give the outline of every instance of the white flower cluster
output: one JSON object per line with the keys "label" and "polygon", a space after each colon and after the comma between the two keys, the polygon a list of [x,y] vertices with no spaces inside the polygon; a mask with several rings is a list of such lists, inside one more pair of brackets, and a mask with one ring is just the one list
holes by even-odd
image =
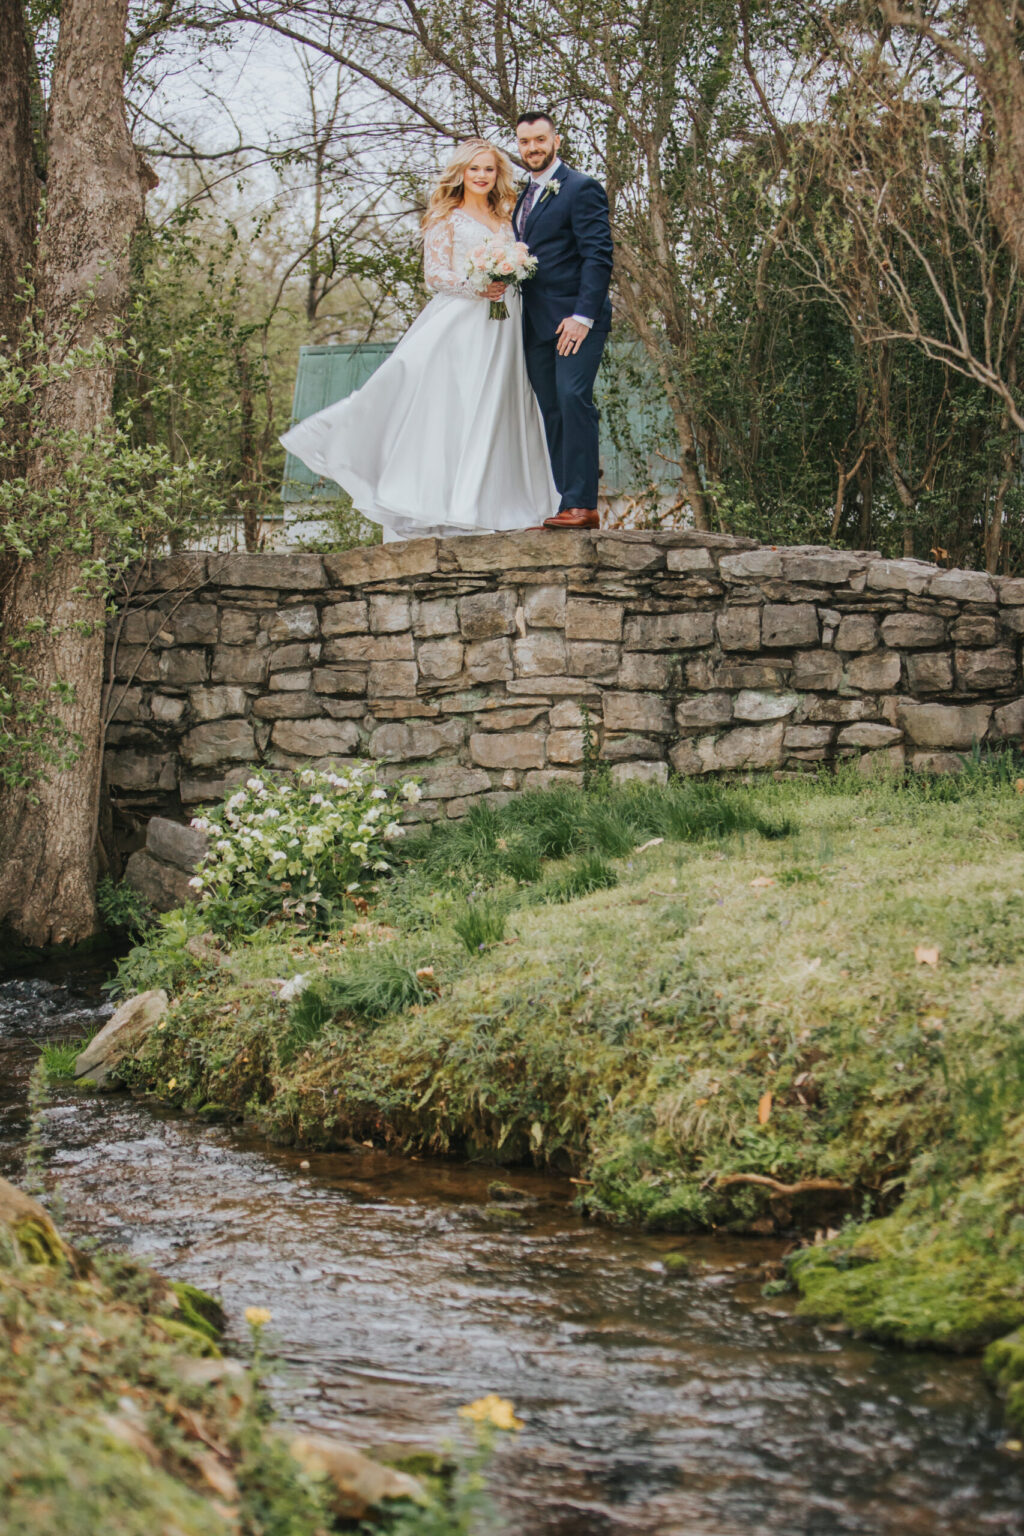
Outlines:
{"label": "white flower cluster", "polygon": [[292,908],[298,896],[314,906],[358,893],[367,877],[391,871],[385,847],[403,835],[397,816],[404,807],[421,799],[420,787],[411,779],[387,789],[377,783],[375,766],[357,762],[341,772],[304,769],[293,780],[254,774],[217,809],[192,820],[192,826],[209,834],[209,850],[191,884],[205,903],[224,898],[265,914],[281,909],[284,897]]}

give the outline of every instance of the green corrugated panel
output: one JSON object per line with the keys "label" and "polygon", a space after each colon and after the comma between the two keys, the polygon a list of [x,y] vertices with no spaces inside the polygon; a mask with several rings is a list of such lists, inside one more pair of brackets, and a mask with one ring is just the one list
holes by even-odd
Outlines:
{"label": "green corrugated panel", "polygon": [[[292,418],[296,422],[344,398],[362,386],[392,351],[396,343],[301,346],[294,394]],[[627,454],[617,449],[605,427],[601,425],[602,491],[610,496],[643,488],[651,475],[668,489],[674,481],[673,467],[653,457],[648,466],[635,466]],[[649,440],[651,432],[671,453],[673,440],[671,417],[658,390],[645,391],[627,409],[630,423],[638,438]],[[289,452],[286,457],[282,494],[284,503],[301,503],[313,500],[333,500],[340,492],[335,482],[317,476]],[[617,359],[628,355],[634,367],[653,378],[650,368],[637,348],[613,341],[606,352],[601,372],[616,367]]]}
{"label": "green corrugated panel", "polygon": [[[652,481],[664,491],[671,492],[678,480],[678,473],[673,464],[649,449],[659,448],[672,458],[679,454],[670,410],[652,364],[639,342],[615,338],[606,345],[595,394],[600,407],[603,402],[601,435],[602,491],[609,496],[635,493],[646,489]],[[629,381],[626,385],[625,413],[628,424],[626,438],[644,446],[635,459],[625,447],[620,449],[613,440],[608,420],[607,395],[621,387],[626,367],[629,371]]]}

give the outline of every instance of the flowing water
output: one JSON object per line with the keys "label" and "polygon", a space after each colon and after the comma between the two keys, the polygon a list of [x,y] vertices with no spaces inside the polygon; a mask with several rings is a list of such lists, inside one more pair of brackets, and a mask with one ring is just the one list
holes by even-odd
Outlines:
{"label": "flowing water", "polygon": [[[492,1471],[506,1530],[521,1536],[903,1536],[1024,1533],[1024,1464],[1002,1446],[999,1409],[975,1362],[881,1349],[795,1318],[786,1304],[761,1299],[759,1269],[779,1246],[755,1241],[684,1240],[619,1233],[575,1218],[564,1183],[517,1172],[510,1181],[536,1198],[517,1226],[493,1226],[483,1212],[492,1171],[364,1153],[303,1155],[154,1109],[126,1096],[87,1097],[58,1093],[45,1113],[44,1139],[50,1172],[61,1184],[68,1228],[149,1258],[163,1271],[221,1294],[241,1348],[245,1305],[268,1306],[280,1365],[273,1386],[282,1413],[366,1445],[441,1444],[460,1435],[457,1406],[490,1391],[513,1399],[527,1426],[498,1455]],[[17,1177],[24,1151],[26,1081],[39,1041],[79,1034],[98,1017],[98,977],[51,974],[0,982],[0,1172]],[[687,1278],[665,1271],[666,1252],[683,1249],[694,1263]]]}

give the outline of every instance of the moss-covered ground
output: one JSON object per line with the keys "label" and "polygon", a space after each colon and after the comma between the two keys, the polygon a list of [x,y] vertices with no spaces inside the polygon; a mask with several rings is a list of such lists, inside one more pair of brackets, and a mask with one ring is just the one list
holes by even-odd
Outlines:
{"label": "moss-covered ground", "polygon": [[[132,1071],[133,1085],[198,1112],[248,1117],[273,1137],[324,1147],[353,1138],[404,1149],[546,1163],[574,1176],[586,1208],[602,1217],[676,1229],[716,1226],[818,1233],[790,1264],[805,1307],[891,1341],[974,1350],[1024,1324],[1024,787],[1009,760],[970,766],[958,779],[865,782],[852,774],[797,782],[551,792],[474,816],[409,845],[410,862],[370,909],[325,935],[274,927],[249,935],[196,941],[201,915],[174,915],[123,967],[124,989],[165,984],[174,1000]],[[281,1001],[279,983],[301,975],[308,984],[297,1000]],[[1004,1360],[1004,1390],[1021,1407]]]}
{"label": "moss-covered ground", "polygon": [[144,1268],[121,1258],[77,1253],[61,1242],[47,1221],[0,1209],[0,1504],[6,1536],[110,1530],[124,1536],[174,1530],[184,1536],[227,1536],[228,1532],[312,1533],[326,1530],[325,1501],[269,1429],[250,1375],[235,1362],[222,1360],[215,1342],[216,1308],[200,1293],[185,1289],[183,1294]]}
{"label": "moss-covered ground", "polygon": [[488,1511],[479,1480],[492,1437],[482,1430],[477,1450],[450,1467],[428,1452],[417,1458],[418,1482],[340,1447],[333,1475],[329,1442],[296,1439],[274,1417],[260,1385],[262,1331],[271,1314],[253,1310],[254,1359],[249,1365],[223,1357],[217,1343],[224,1320],[216,1300],[183,1283],[169,1282],[131,1258],[70,1247],[42,1208],[0,1178],[0,1526],[5,1536],[318,1536],[357,1529],[365,1536],[467,1536],[472,1518]]}

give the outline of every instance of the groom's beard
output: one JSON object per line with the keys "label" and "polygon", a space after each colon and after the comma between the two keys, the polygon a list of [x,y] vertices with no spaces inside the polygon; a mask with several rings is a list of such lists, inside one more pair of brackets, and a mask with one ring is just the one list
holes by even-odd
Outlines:
{"label": "groom's beard", "polygon": [[532,176],[540,175],[552,165],[556,157],[556,152],[553,148],[543,160],[540,164],[532,164],[528,162],[528,168]]}

